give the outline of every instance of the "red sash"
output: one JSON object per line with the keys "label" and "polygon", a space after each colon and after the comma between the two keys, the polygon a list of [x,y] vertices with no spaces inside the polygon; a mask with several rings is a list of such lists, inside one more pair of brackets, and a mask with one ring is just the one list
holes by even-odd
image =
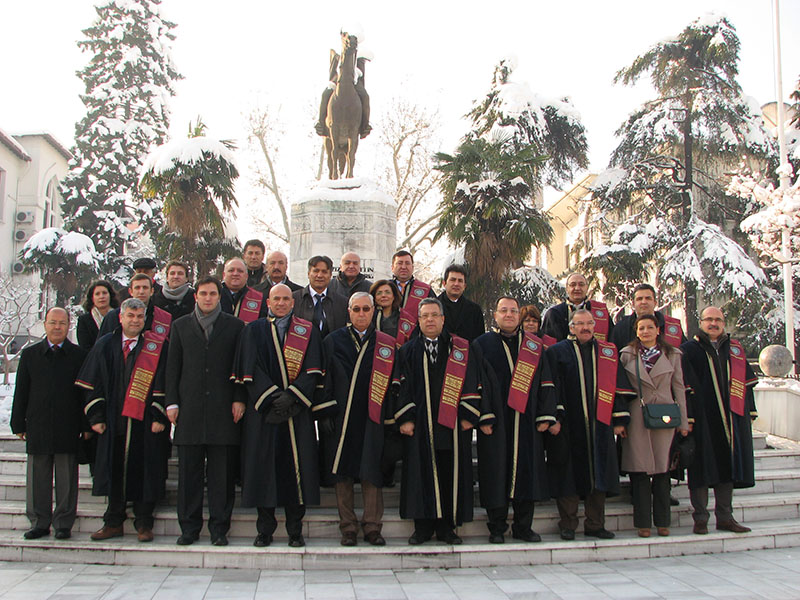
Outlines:
{"label": "red sash", "polygon": [[241,301],[237,317],[246,324],[248,324],[258,319],[263,299],[263,293],[260,292],[249,287]]}
{"label": "red sash", "polygon": [[677,347],[681,346],[683,335],[681,324],[679,319],[670,316],[664,315],[664,323],[665,321],[663,336],[665,341],[671,345]]}
{"label": "red sash", "polygon": [[609,328],[609,317],[608,310],[605,304],[598,301],[591,301],[590,304],[591,308],[590,311],[595,322],[594,335],[597,340],[606,341],[608,336]]}
{"label": "red sash", "polygon": [[161,353],[165,341],[165,337],[149,330],[144,332],[142,342],[143,346],[136,359],[133,372],[127,389],[123,405],[122,416],[142,421],[144,417],[147,397],[150,391]]}
{"label": "red sash", "polygon": [[418,320],[417,314],[409,311],[405,308],[401,308],[399,312],[398,325],[396,341],[396,345],[398,348],[408,341]]}
{"label": "red sash", "polygon": [[539,336],[543,343],[545,348],[546,349],[557,343],[557,340],[551,336],[543,334]]}
{"label": "red sash", "polygon": [[522,341],[512,376],[508,396],[508,406],[520,413],[525,413],[531,386],[541,357],[543,341],[530,333],[524,332]]}
{"label": "red sash", "polygon": [[596,417],[598,421],[607,425],[611,424],[613,407],[616,390],[618,356],[616,346],[613,344],[598,340],[597,377],[597,398]]}
{"label": "red sash", "polygon": [[447,361],[439,406],[437,423],[454,430],[457,424],[458,407],[464,382],[469,354],[469,341],[456,336],[451,336],[451,342],[452,348]]}
{"label": "red sash", "polygon": [[740,342],[736,340],[730,339],[730,410],[737,415],[744,416],[745,412],[745,395],[746,359],[744,350]]}
{"label": "red sash", "polygon": [[167,338],[170,330],[172,317],[170,313],[154,305],[153,310],[153,319],[151,329],[152,332],[162,337]]}
{"label": "red sash", "polygon": [[293,316],[286,334],[283,351],[284,360],[286,367],[288,381],[290,385],[298,376],[307,350],[311,335],[312,323],[308,321],[295,316]]}
{"label": "red sash", "polygon": [[395,340],[388,334],[376,330],[376,339],[372,365],[372,373],[369,385],[369,407],[368,411],[369,417],[373,422],[381,424],[382,405],[390,382],[395,354]]}
{"label": "red sash", "polygon": [[414,324],[416,324],[418,319],[418,307],[421,301],[429,296],[431,286],[418,280],[414,279],[412,283],[403,308],[407,309],[413,316]]}

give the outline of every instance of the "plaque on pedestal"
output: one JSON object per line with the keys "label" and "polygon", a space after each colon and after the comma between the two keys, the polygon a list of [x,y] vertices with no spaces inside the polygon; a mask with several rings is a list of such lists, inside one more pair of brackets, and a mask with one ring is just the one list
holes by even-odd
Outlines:
{"label": "plaque on pedestal", "polygon": [[301,274],[307,273],[307,260],[314,255],[328,255],[337,270],[342,254],[351,250],[361,257],[362,273],[372,281],[391,276],[391,258],[396,246],[396,205],[394,199],[378,187],[377,183],[367,178],[346,179],[319,181],[302,197],[292,205],[291,216],[290,273],[294,274],[295,280],[302,281]]}

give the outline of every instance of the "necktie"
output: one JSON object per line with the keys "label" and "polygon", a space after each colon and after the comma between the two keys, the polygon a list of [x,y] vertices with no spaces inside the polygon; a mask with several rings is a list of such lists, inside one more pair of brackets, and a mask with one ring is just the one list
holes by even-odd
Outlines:
{"label": "necktie", "polygon": [[437,341],[426,340],[426,347],[430,361],[431,363],[435,363],[437,358]]}
{"label": "necktie", "polygon": [[313,319],[316,324],[321,331],[323,327],[323,322],[324,316],[322,304],[323,294],[316,294],[314,296],[316,301],[314,307]]}
{"label": "necktie", "polygon": [[126,361],[131,351],[130,345],[131,346],[134,340],[132,339],[125,339],[123,342],[123,353],[124,361]]}

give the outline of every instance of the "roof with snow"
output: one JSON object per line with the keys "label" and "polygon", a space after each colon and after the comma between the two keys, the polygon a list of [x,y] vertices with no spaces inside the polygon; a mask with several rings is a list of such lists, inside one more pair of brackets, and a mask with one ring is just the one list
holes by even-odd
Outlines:
{"label": "roof with snow", "polygon": [[1,129],[0,130],[0,142],[15,154],[19,158],[26,161],[31,161],[32,159],[30,155],[28,155],[23,146],[18,143],[13,137]]}
{"label": "roof with snow", "polygon": [[51,134],[47,132],[38,132],[36,133],[28,133],[15,135],[14,137],[18,139],[28,137],[40,137],[46,141],[67,160],[71,160],[73,156],[69,150],[63,145]]}
{"label": "roof with snow", "polygon": [[542,208],[547,212],[553,214],[559,213],[571,206],[578,200],[584,197],[587,193],[591,191],[591,187],[594,183],[598,175],[593,173],[586,173],[571,189],[556,197],[547,204]]}

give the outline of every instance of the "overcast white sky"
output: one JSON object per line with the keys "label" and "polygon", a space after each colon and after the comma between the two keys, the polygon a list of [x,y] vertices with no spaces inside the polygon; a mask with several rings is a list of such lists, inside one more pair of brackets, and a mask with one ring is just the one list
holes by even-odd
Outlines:
{"label": "overcast white sky", "polygon": [[[513,76],[543,95],[570,96],[587,126],[592,170],[603,169],[615,144],[613,133],[629,112],[653,94],[647,84],[632,88],[611,85],[615,72],[659,40],[678,33],[694,18],[711,10],[727,15],[736,28],[741,41],[740,85],[761,104],[774,100],[772,0],[673,0],[666,2],[635,0],[578,0],[574,1],[494,0],[487,2],[434,0],[321,2],[316,0],[265,2],[246,0],[163,0],[162,16],[178,24],[172,56],[185,79],[178,83],[172,106],[172,135],[185,135],[189,121],[201,114],[214,136],[244,140],[244,114],[259,100],[284,104],[285,127],[293,138],[306,138],[312,124],[306,113],[326,84],[329,48],[337,46],[339,25],[359,22],[375,58],[367,67],[367,84],[375,114],[381,113],[390,97],[400,95],[440,110],[446,146],[454,144],[463,132],[459,120],[474,99],[486,93],[493,66],[502,55],[515,54],[519,65]],[[50,131],[66,146],[71,148],[75,123],[85,111],[77,95],[84,90],[74,73],[89,60],[74,44],[95,17],[92,0],[27,0],[3,3],[0,54],[3,58],[3,92],[0,96],[0,127],[10,133]],[[787,98],[800,76],[800,0],[781,1],[784,91]],[[374,151],[377,135],[362,142],[360,157]]]}

